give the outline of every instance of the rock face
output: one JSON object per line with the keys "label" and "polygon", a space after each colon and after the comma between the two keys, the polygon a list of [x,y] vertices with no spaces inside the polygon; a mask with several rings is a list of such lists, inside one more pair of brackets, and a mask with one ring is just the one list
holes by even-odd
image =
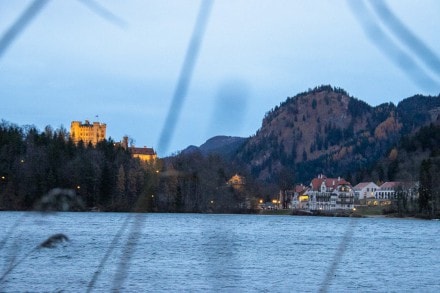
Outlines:
{"label": "rock face", "polygon": [[439,120],[440,98],[436,97],[415,96],[404,100],[396,106],[390,102],[373,107],[364,102],[350,96],[344,90],[327,86],[322,86],[290,98],[267,113],[263,119],[262,126],[255,135],[249,138],[237,154],[237,160],[250,164],[252,173],[260,179],[272,181],[284,169],[289,169],[296,173],[297,179],[310,178],[319,173],[339,175],[348,173],[370,165],[385,155],[401,136],[415,131],[421,127]]}

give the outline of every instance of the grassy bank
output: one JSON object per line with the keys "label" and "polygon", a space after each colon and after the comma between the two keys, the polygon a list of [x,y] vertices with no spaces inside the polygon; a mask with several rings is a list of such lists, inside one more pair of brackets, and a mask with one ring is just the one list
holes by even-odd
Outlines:
{"label": "grassy bank", "polygon": [[266,215],[292,215],[292,210],[290,209],[273,209],[271,210],[267,209],[265,210],[261,210],[260,209],[259,214]]}
{"label": "grassy bank", "polygon": [[356,210],[352,211],[343,211],[327,212],[327,213],[323,211],[319,212],[294,211],[290,209],[286,209],[260,210],[258,214],[267,215],[303,215],[326,216],[346,216],[344,217],[353,216],[358,217],[379,216],[383,216],[383,207],[375,206],[361,206],[356,208]]}
{"label": "grassy bank", "polygon": [[383,207],[379,206],[357,206],[355,212],[355,213],[360,215],[363,216],[382,216],[383,214]]}

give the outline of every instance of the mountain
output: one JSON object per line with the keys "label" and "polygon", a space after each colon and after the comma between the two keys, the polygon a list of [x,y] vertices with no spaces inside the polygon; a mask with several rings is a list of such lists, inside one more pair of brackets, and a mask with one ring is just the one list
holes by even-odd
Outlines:
{"label": "mountain", "polygon": [[414,133],[422,127],[432,123],[438,123],[440,116],[440,97],[415,96],[404,100],[397,105],[386,103],[373,107],[364,102],[353,97],[343,90],[329,86],[320,86],[290,98],[267,113],[264,118],[260,129],[241,146],[236,155],[235,159],[248,165],[253,175],[259,179],[268,182],[277,182],[281,174],[287,170],[296,176],[296,182],[306,181],[320,173],[330,176],[344,176],[349,179],[359,170],[371,168],[380,159],[386,157],[391,149],[396,146],[403,135],[409,135]]}
{"label": "mountain", "polygon": [[195,152],[200,152],[205,155],[212,154],[217,154],[228,158],[235,154],[239,147],[247,140],[246,138],[229,136],[216,136],[209,139],[204,143],[198,147],[193,145],[188,147],[182,151],[183,154],[187,154]]}
{"label": "mountain", "polygon": [[398,115],[402,121],[403,127],[403,135],[413,133],[418,130],[423,126],[425,126],[431,123],[438,124],[440,123],[440,95],[435,97],[429,96],[416,95],[403,100],[398,104]]}

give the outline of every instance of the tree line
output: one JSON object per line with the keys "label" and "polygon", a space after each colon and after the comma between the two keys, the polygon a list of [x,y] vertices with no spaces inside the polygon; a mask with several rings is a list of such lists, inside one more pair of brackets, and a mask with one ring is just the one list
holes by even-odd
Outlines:
{"label": "tree line", "polygon": [[68,132],[63,128],[54,130],[49,125],[41,132],[34,126],[20,127],[2,120],[0,124],[0,210],[33,210],[54,189],[74,192],[82,204],[74,209],[83,210],[97,209],[104,211],[149,211],[172,212],[232,212],[248,210],[256,205],[250,194],[256,194],[255,190],[250,190],[250,183],[239,187],[226,184],[229,178],[244,169],[227,163],[220,156],[214,155],[205,156],[198,152],[188,155],[178,154],[165,159],[158,159],[152,162],[145,162],[132,157],[129,149],[125,149],[111,139],[102,141],[95,146],[81,142],[76,144],[71,140]]}
{"label": "tree line", "polygon": [[[129,149],[125,149],[110,139],[101,142],[94,146],[80,142],[76,144],[71,140],[67,131],[62,128],[55,130],[48,126],[41,133],[33,126],[22,127],[3,121],[0,124],[0,210],[32,210],[46,200],[45,196],[50,195],[55,198],[51,192],[55,189],[65,191],[68,195],[74,193],[82,204],[74,207],[74,210],[133,211],[184,212],[247,212],[255,210],[258,205],[257,200],[261,199],[267,201],[280,190],[293,188],[295,179],[303,181],[304,174],[310,174],[319,169],[328,174],[339,174],[340,168],[335,168],[332,160],[325,161],[321,160],[309,161],[279,170],[272,170],[271,181],[262,181],[245,160],[226,160],[222,156],[213,154],[205,155],[198,151],[190,153],[181,153],[149,163],[132,157]],[[346,170],[345,179],[354,182],[368,181],[381,182],[390,181],[419,182],[419,198],[416,203],[408,201],[404,193],[400,193],[393,209],[401,214],[420,214],[432,217],[440,213],[440,188],[436,181],[440,173],[440,126],[432,125],[421,128],[415,135],[403,137],[399,145],[390,152],[389,156],[379,161],[371,168],[361,168],[353,172]],[[228,180],[235,174],[240,174],[246,183],[239,185],[228,184]],[[280,144],[272,147],[274,154],[283,152]],[[267,160],[270,171],[272,157]],[[54,204],[56,210],[60,205]]]}
{"label": "tree line", "polygon": [[94,146],[81,142],[76,144],[71,140],[67,131],[63,128],[55,130],[48,126],[41,132],[33,126],[22,127],[3,121],[0,125],[0,208],[10,210],[31,210],[51,189],[58,188],[74,191],[84,204],[84,209],[88,209],[93,207],[106,210],[129,210],[138,200],[141,195],[151,192],[151,166],[147,166],[138,160],[133,159],[128,151],[118,146],[111,140],[105,140]]}

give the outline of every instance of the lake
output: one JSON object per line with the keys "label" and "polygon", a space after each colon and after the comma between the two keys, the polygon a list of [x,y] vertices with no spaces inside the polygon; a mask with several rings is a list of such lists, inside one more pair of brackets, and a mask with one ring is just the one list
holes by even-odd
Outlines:
{"label": "lake", "polygon": [[[86,213],[64,213],[48,214],[12,212],[0,212],[1,245],[0,256],[0,276],[4,276],[0,284],[0,292],[85,292],[89,290],[95,292],[118,290],[124,292],[198,292],[214,291],[231,292],[399,292],[405,291],[430,292],[440,292],[440,221],[430,221],[410,219],[355,218],[245,215]],[[52,248],[35,248],[49,237],[60,232],[69,238],[68,242],[59,243]],[[5,275],[6,270],[15,264],[11,271]]]}

